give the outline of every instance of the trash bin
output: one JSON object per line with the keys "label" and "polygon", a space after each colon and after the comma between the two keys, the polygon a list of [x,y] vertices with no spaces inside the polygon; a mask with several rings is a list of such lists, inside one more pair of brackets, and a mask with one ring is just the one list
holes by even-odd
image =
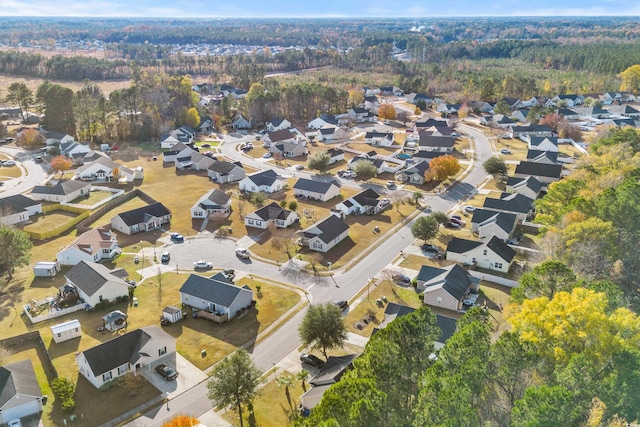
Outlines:
{"label": "trash bin", "polygon": [[201,351],[201,356],[202,358],[206,357],[207,353],[208,352],[204,349],[202,350]]}

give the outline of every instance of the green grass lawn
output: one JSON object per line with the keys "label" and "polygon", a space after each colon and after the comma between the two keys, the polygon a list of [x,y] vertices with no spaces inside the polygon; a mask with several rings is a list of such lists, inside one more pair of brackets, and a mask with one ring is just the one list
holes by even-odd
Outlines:
{"label": "green grass lawn", "polygon": [[39,232],[44,232],[54,228],[56,228],[78,216],[78,214],[60,210],[54,210],[56,211],[51,211],[45,214],[41,214],[30,218],[32,222],[24,227],[24,231]]}

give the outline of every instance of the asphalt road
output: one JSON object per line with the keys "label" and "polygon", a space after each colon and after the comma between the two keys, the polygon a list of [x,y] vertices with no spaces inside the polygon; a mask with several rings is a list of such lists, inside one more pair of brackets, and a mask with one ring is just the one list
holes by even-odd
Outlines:
{"label": "asphalt road", "polygon": [[[0,152],[13,158],[22,158],[23,161],[17,160],[18,167],[22,167],[26,170],[27,175],[22,177],[4,181],[4,185],[0,188],[0,197],[5,197],[13,195],[25,193],[31,190],[34,186],[42,184],[46,179],[48,174],[43,165],[37,163],[29,157],[21,157],[22,150],[12,146],[0,146]],[[2,175],[2,168],[0,168],[0,175]]]}

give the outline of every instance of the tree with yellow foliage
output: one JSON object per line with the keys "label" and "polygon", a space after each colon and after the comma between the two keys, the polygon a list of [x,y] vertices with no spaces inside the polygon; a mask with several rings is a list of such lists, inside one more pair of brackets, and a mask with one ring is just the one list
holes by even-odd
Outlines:
{"label": "tree with yellow foliage", "polygon": [[429,171],[427,172],[430,176],[430,178],[438,181],[442,181],[457,174],[460,169],[460,165],[458,160],[454,157],[450,155],[443,156],[437,157],[430,162],[429,167]]}
{"label": "tree with yellow foliage", "polygon": [[191,427],[195,426],[199,424],[199,420],[193,416],[187,415],[178,415],[163,423],[161,427]]}
{"label": "tree with yellow foliage", "polygon": [[396,115],[397,115],[395,107],[391,104],[384,104],[379,107],[378,113],[378,117],[381,119],[386,120],[392,120],[396,119]]}
{"label": "tree with yellow foliage", "polygon": [[619,74],[619,76],[622,80],[620,90],[633,92],[634,93],[638,93],[640,90],[640,65],[636,64],[629,67]]}

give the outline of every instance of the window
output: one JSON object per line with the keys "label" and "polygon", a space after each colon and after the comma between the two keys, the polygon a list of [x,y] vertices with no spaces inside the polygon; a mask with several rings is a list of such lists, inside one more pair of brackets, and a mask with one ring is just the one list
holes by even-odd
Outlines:
{"label": "window", "polygon": [[[61,333],[58,333],[57,336],[58,337],[60,338],[61,337]],[[76,327],[76,331],[77,333],[77,329]]]}
{"label": "window", "polygon": [[103,382],[104,382],[108,381],[112,379],[112,375],[111,372],[108,372],[102,375],[102,377]]}
{"label": "window", "polygon": [[163,347],[158,350],[159,354],[159,356],[161,356],[167,353],[167,351],[166,347],[167,346]]}
{"label": "window", "polygon": [[441,305],[442,303],[442,297],[437,297],[437,304]]}
{"label": "window", "polygon": [[485,255],[486,257],[487,253],[487,249],[484,249],[483,251],[483,255]]}
{"label": "window", "polygon": [[130,369],[128,364],[118,367],[118,374],[119,376],[124,374],[125,373],[129,371],[129,369]]}
{"label": "window", "polygon": [[503,268],[503,264],[501,263],[496,262],[494,265],[495,268],[497,269],[501,269]]}

